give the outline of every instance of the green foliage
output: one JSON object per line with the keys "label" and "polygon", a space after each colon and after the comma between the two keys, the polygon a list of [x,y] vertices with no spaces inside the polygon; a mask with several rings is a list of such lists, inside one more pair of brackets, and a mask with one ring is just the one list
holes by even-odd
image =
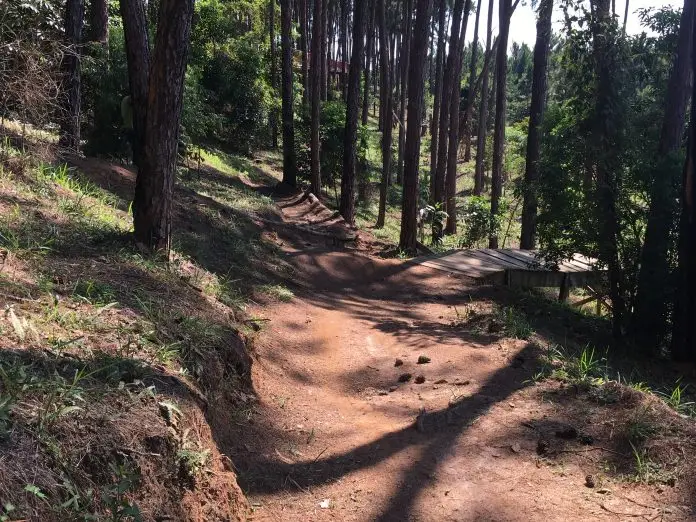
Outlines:
{"label": "green foliage", "polygon": [[[472,196],[466,200],[464,207],[460,212],[463,219],[462,224],[462,234],[460,240],[459,246],[463,248],[469,248],[478,246],[488,240],[490,229],[490,202],[488,198],[483,196]],[[496,230],[499,230],[500,226],[499,219],[496,219]]]}
{"label": "green foliage", "polygon": [[530,338],[534,332],[524,313],[513,307],[503,307],[497,314],[497,319],[503,323],[503,330],[506,335],[513,338],[526,340]]}

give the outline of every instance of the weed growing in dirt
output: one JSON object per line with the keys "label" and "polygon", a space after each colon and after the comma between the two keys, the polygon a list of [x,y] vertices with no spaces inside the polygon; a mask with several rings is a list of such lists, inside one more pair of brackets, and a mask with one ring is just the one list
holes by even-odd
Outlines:
{"label": "weed growing in dirt", "polygon": [[678,381],[676,385],[671,392],[662,392],[658,391],[657,395],[661,397],[671,408],[680,413],[693,416],[696,415],[696,404],[693,402],[683,400],[683,394],[687,388],[686,386],[682,387]]}
{"label": "weed growing in dirt", "polygon": [[290,302],[294,297],[293,292],[282,284],[276,284],[272,285],[263,285],[259,288],[260,292],[280,301],[285,302]]}
{"label": "weed growing in dirt", "polygon": [[497,312],[496,319],[503,324],[503,330],[507,336],[525,340],[530,338],[534,332],[524,313],[512,307],[505,307]]}

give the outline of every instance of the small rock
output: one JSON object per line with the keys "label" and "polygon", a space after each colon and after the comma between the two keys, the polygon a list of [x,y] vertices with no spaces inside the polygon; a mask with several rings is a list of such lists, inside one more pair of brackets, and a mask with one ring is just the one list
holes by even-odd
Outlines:
{"label": "small rock", "polygon": [[472,382],[470,380],[458,381],[460,380],[455,380],[454,385],[459,386],[463,386],[468,385]]}
{"label": "small rock", "polygon": [[577,429],[571,426],[567,426],[555,431],[555,436],[562,439],[566,440],[570,440],[574,439],[578,437],[578,433]]}
{"label": "small rock", "polygon": [[331,499],[323,499],[319,504],[320,508],[325,509],[331,508],[330,507],[331,503],[330,500]]}
{"label": "small rock", "polygon": [[426,364],[431,362],[431,359],[428,357],[424,355],[421,355],[418,357],[417,364]]}
{"label": "small rock", "polygon": [[435,380],[434,384],[446,384],[448,381],[445,379],[440,379],[436,381]]}
{"label": "small rock", "polygon": [[585,478],[585,486],[589,488],[594,488],[596,484],[594,476],[590,474],[588,474]]}
{"label": "small rock", "polygon": [[515,408],[515,404],[512,402],[511,402],[508,404],[510,408]]}
{"label": "small rock", "polygon": [[402,382],[401,383],[410,381],[412,377],[412,374],[410,373],[402,373],[398,378],[398,382]]}
{"label": "small rock", "polygon": [[425,377],[422,375],[418,375],[415,379],[414,383],[415,382],[417,384],[421,384],[425,382]]}
{"label": "small rock", "polygon": [[385,390],[379,390],[378,395],[380,396],[384,396],[388,395],[388,392]]}
{"label": "small rock", "polygon": [[397,391],[398,387],[396,386],[391,386],[388,391],[391,393]]}
{"label": "small rock", "polygon": [[545,455],[548,453],[549,447],[549,443],[548,441],[544,439],[540,439],[537,444],[537,448],[536,450],[538,455]]}
{"label": "small rock", "polygon": [[511,446],[511,450],[515,453],[520,453],[521,449],[521,447],[519,443],[513,443]]}
{"label": "small rock", "polygon": [[581,434],[579,437],[579,441],[584,445],[591,445],[594,443],[594,439],[591,435],[587,434]]}
{"label": "small rock", "polygon": [[397,358],[394,363],[395,368],[396,367],[399,367],[403,365],[404,363],[402,359]]}

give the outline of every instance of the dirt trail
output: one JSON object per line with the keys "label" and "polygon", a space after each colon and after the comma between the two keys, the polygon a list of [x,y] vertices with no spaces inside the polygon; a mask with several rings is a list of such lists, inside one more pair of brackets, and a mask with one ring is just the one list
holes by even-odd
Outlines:
{"label": "dirt trail", "polygon": [[[566,405],[553,397],[559,384],[530,385],[537,354],[529,343],[456,326],[473,299],[484,307],[496,290],[467,286],[467,282],[417,264],[368,257],[359,252],[326,248],[322,236],[290,233],[284,228],[274,232],[288,259],[295,264],[301,287],[293,301],[260,307],[252,313],[270,320],[256,348],[253,381],[260,403],[232,458],[238,470],[241,484],[255,509],[253,520],[437,521],[624,520],[644,519],[687,520],[692,518],[688,500],[658,489],[614,480],[590,490],[584,481],[602,465],[601,439],[590,448],[550,439],[553,459],[539,459],[536,448],[544,432],[558,424]],[[289,222],[321,222],[319,218],[298,203],[284,211]],[[408,383],[398,383],[398,377],[407,372],[414,376]],[[420,355],[431,358],[428,364],[416,364]],[[417,385],[414,378],[423,375],[425,382]]]}

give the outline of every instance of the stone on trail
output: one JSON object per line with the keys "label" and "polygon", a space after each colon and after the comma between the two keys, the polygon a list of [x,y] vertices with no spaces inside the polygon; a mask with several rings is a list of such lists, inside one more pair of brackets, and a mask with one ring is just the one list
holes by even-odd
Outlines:
{"label": "stone on trail", "polygon": [[398,382],[407,382],[411,380],[412,376],[412,374],[410,373],[403,373],[405,374],[401,374],[398,379]]}
{"label": "stone on trail", "polygon": [[415,379],[414,383],[415,382],[417,384],[421,384],[425,382],[425,377],[422,375],[418,375]]}
{"label": "stone on trail", "polygon": [[427,356],[423,355],[421,355],[418,357],[417,364],[425,364],[430,363],[431,359]]}
{"label": "stone on trail", "polygon": [[397,367],[402,366],[404,363],[402,359],[397,358],[395,361],[394,366]]}

